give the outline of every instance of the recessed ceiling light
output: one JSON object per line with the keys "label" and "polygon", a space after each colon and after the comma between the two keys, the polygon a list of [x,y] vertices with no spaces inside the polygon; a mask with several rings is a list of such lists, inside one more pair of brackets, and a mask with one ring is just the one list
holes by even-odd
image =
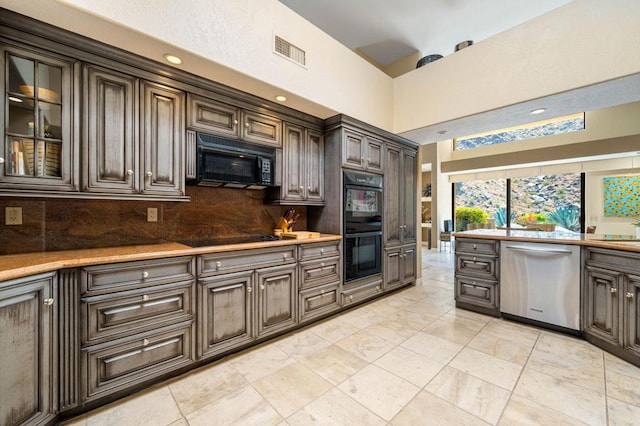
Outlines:
{"label": "recessed ceiling light", "polygon": [[165,60],[166,60],[171,63],[177,65],[182,64],[182,59],[177,56],[170,54],[165,54],[164,56]]}
{"label": "recessed ceiling light", "polygon": [[546,108],[539,108],[531,111],[530,114],[531,114],[535,115],[540,114],[546,111]]}
{"label": "recessed ceiling light", "polygon": [[22,99],[12,96],[9,96],[8,98],[9,100],[17,103],[21,103],[23,102]]}
{"label": "recessed ceiling light", "polygon": [[276,100],[280,102],[284,102],[288,99],[286,97],[282,95],[279,95],[275,97]]}
{"label": "recessed ceiling light", "polygon": [[447,133],[447,130],[441,130],[437,132],[438,134],[443,135]]}

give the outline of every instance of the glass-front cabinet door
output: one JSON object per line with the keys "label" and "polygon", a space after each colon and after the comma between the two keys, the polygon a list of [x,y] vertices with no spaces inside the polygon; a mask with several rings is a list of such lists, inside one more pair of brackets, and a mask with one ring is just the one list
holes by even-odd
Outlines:
{"label": "glass-front cabinet door", "polygon": [[3,160],[0,169],[0,181],[4,188],[49,189],[57,190],[72,189],[71,156],[72,152],[71,141],[71,104],[72,64],[53,57],[39,55],[30,51],[5,47],[3,51],[4,67],[3,89],[4,95],[4,142],[0,156]]}

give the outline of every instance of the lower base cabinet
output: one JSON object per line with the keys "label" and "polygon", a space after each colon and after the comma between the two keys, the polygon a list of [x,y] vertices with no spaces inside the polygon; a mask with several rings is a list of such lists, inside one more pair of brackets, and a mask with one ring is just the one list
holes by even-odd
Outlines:
{"label": "lower base cabinet", "polygon": [[400,247],[389,249],[385,249],[384,282],[384,290],[389,291],[414,282],[416,278],[416,245],[409,245],[411,246]]}
{"label": "lower base cabinet", "polygon": [[300,291],[298,304],[300,311],[300,322],[308,321],[314,318],[326,315],[336,311],[340,309],[340,284],[339,283],[332,283]]}
{"label": "lower base cabinet", "polygon": [[455,248],[455,262],[454,295],[457,307],[474,311],[480,313],[500,317],[500,245],[498,240],[490,240],[474,238],[467,238],[457,237]]}
{"label": "lower base cabinet", "polygon": [[640,255],[635,253],[593,248],[586,248],[583,255],[585,262],[583,282],[583,325],[585,339],[640,367],[640,304],[637,300],[640,296]]}
{"label": "lower base cabinet", "polygon": [[0,282],[0,334],[1,338],[0,353],[0,424],[5,425],[34,424],[46,424],[54,421],[57,409],[57,323],[57,310],[55,297],[57,288],[57,281],[55,272],[10,281]]}
{"label": "lower base cabinet", "polygon": [[372,298],[383,293],[383,279],[378,275],[370,278],[366,278],[355,283],[343,287],[342,296],[342,303],[343,307],[358,303]]}
{"label": "lower base cabinet", "polygon": [[257,316],[258,320],[257,337],[262,337],[290,329],[297,324],[297,305],[296,307],[298,289],[296,275],[297,265],[286,265],[256,270],[256,278],[258,286],[257,293]]}

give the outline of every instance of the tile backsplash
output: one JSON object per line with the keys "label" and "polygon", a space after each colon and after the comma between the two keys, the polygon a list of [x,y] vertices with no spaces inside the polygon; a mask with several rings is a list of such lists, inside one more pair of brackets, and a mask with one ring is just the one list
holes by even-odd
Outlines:
{"label": "tile backsplash", "polygon": [[[172,241],[267,235],[271,234],[279,216],[285,211],[285,207],[264,204],[265,191],[257,191],[187,186],[187,195],[191,198],[190,202],[99,200],[76,199],[0,197],[0,255],[6,254],[143,244]],[[5,225],[5,207],[22,207],[22,225]],[[306,230],[306,207],[295,207],[301,215],[296,230]],[[158,222],[147,222],[147,211],[148,207],[157,208]]]}

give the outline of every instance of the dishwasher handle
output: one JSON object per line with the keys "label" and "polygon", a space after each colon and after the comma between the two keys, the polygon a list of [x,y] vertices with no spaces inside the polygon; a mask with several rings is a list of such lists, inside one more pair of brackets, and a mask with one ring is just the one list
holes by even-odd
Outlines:
{"label": "dishwasher handle", "polygon": [[527,253],[538,254],[572,254],[572,251],[564,249],[540,249],[521,246],[507,246],[505,247],[514,251],[518,251]]}

